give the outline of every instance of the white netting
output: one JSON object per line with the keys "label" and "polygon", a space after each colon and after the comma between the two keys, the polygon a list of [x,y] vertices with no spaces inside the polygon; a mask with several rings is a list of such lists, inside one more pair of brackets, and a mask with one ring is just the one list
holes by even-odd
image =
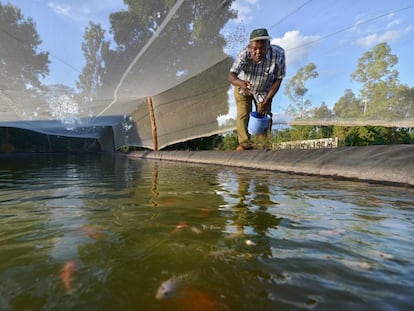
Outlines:
{"label": "white netting", "polygon": [[[115,150],[124,146],[134,146],[148,148],[161,148],[190,139],[221,133],[234,129],[235,108],[227,75],[234,56],[247,42],[251,27],[260,26],[272,30],[299,12],[305,16],[313,13],[312,1],[297,1],[291,4],[288,11],[275,12],[272,20],[250,21],[246,7],[255,11],[255,16],[266,13],[267,7],[263,1],[204,0],[188,1],[152,1],[134,0],[123,9],[115,11],[108,18],[114,42],[106,41],[99,24],[89,24],[82,47],[87,61],[76,86],[39,84],[39,77],[47,75],[47,60],[53,58],[44,51],[34,51],[42,38],[35,36],[35,24],[24,17],[31,17],[29,12],[20,13],[18,5],[0,3],[0,126],[4,128],[21,128],[46,134],[99,139],[104,150]],[[414,97],[412,89],[400,82],[393,69],[394,59],[387,43],[375,47],[370,55],[361,60],[353,78],[361,83],[358,93],[349,91],[344,85],[344,95],[334,103],[312,102],[308,92],[313,80],[324,73],[305,65],[295,73],[300,66],[292,64],[300,57],[306,58],[312,45],[338,34],[346,38],[347,31],[411,9],[412,5],[372,13],[367,19],[330,32],[324,36],[301,36],[297,30],[287,31],[271,41],[285,48],[288,61],[288,75],[275,101],[276,117],[291,124],[332,125],[374,125],[412,127],[414,123]],[[375,77],[372,61],[383,52],[387,53],[385,69]],[[320,14],[317,23],[327,25],[330,15]],[[336,14],[342,10],[344,4],[336,4],[325,12],[335,10]],[[2,143],[8,143],[12,135],[3,133]],[[334,53],[335,46],[328,46],[325,54]],[[55,40],[65,40],[63,36]]]}

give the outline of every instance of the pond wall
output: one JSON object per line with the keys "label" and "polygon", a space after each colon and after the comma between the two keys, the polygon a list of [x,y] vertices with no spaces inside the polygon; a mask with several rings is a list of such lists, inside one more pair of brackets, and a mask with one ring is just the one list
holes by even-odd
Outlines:
{"label": "pond wall", "polygon": [[388,145],[386,146],[351,147],[323,149],[264,150],[234,151],[136,151],[128,153],[127,156],[133,158],[140,158],[197,163],[221,165],[300,174],[314,175],[341,178],[414,186],[414,145]]}

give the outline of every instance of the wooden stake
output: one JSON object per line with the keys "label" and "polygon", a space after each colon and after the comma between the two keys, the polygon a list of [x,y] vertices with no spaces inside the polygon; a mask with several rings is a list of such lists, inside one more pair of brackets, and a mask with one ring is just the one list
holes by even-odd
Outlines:
{"label": "wooden stake", "polygon": [[155,116],[153,108],[152,98],[151,96],[147,96],[147,101],[150,119],[151,125],[152,134],[153,144],[153,149],[154,151],[158,151],[158,147],[157,130]]}

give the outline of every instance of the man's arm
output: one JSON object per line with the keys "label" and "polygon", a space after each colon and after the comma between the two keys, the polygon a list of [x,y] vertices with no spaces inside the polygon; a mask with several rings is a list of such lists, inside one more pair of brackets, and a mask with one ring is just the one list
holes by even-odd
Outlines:
{"label": "man's arm", "polygon": [[271,112],[271,106],[274,95],[275,96],[279,89],[281,85],[282,79],[276,79],[272,84],[267,95],[265,99],[262,103],[258,103],[258,112],[263,115]]}
{"label": "man's arm", "polygon": [[251,83],[249,81],[245,81],[238,78],[236,73],[234,72],[230,72],[228,76],[228,80],[232,85],[241,89],[244,94],[249,95],[250,95],[250,87]]}

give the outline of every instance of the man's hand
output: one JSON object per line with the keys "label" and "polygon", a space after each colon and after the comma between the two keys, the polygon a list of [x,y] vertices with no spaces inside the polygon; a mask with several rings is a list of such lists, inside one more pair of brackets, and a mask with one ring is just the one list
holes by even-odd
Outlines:
{"label": "man's hand", "polygon": [[238,78],[236,73],[232,72],[230,72],[228,77],[228,81],[234,86],[239,88],[244,95],[251,95],[250,90],[251,85],[250,81],[248,81],[242,80]]}
{"label": "man's hand", "polygon": [[270,110],[270,105],[264,102],[261,102],[257,104],[257,112],[261,115],[263,116],[272,112]]}
{"label": "man's hand", "polygon": [[249,81],[239,80],[240,82],[239,86],[241,91],[242,91],[243,94],[247,95],[251,95],[250,91],[251,83]]}

